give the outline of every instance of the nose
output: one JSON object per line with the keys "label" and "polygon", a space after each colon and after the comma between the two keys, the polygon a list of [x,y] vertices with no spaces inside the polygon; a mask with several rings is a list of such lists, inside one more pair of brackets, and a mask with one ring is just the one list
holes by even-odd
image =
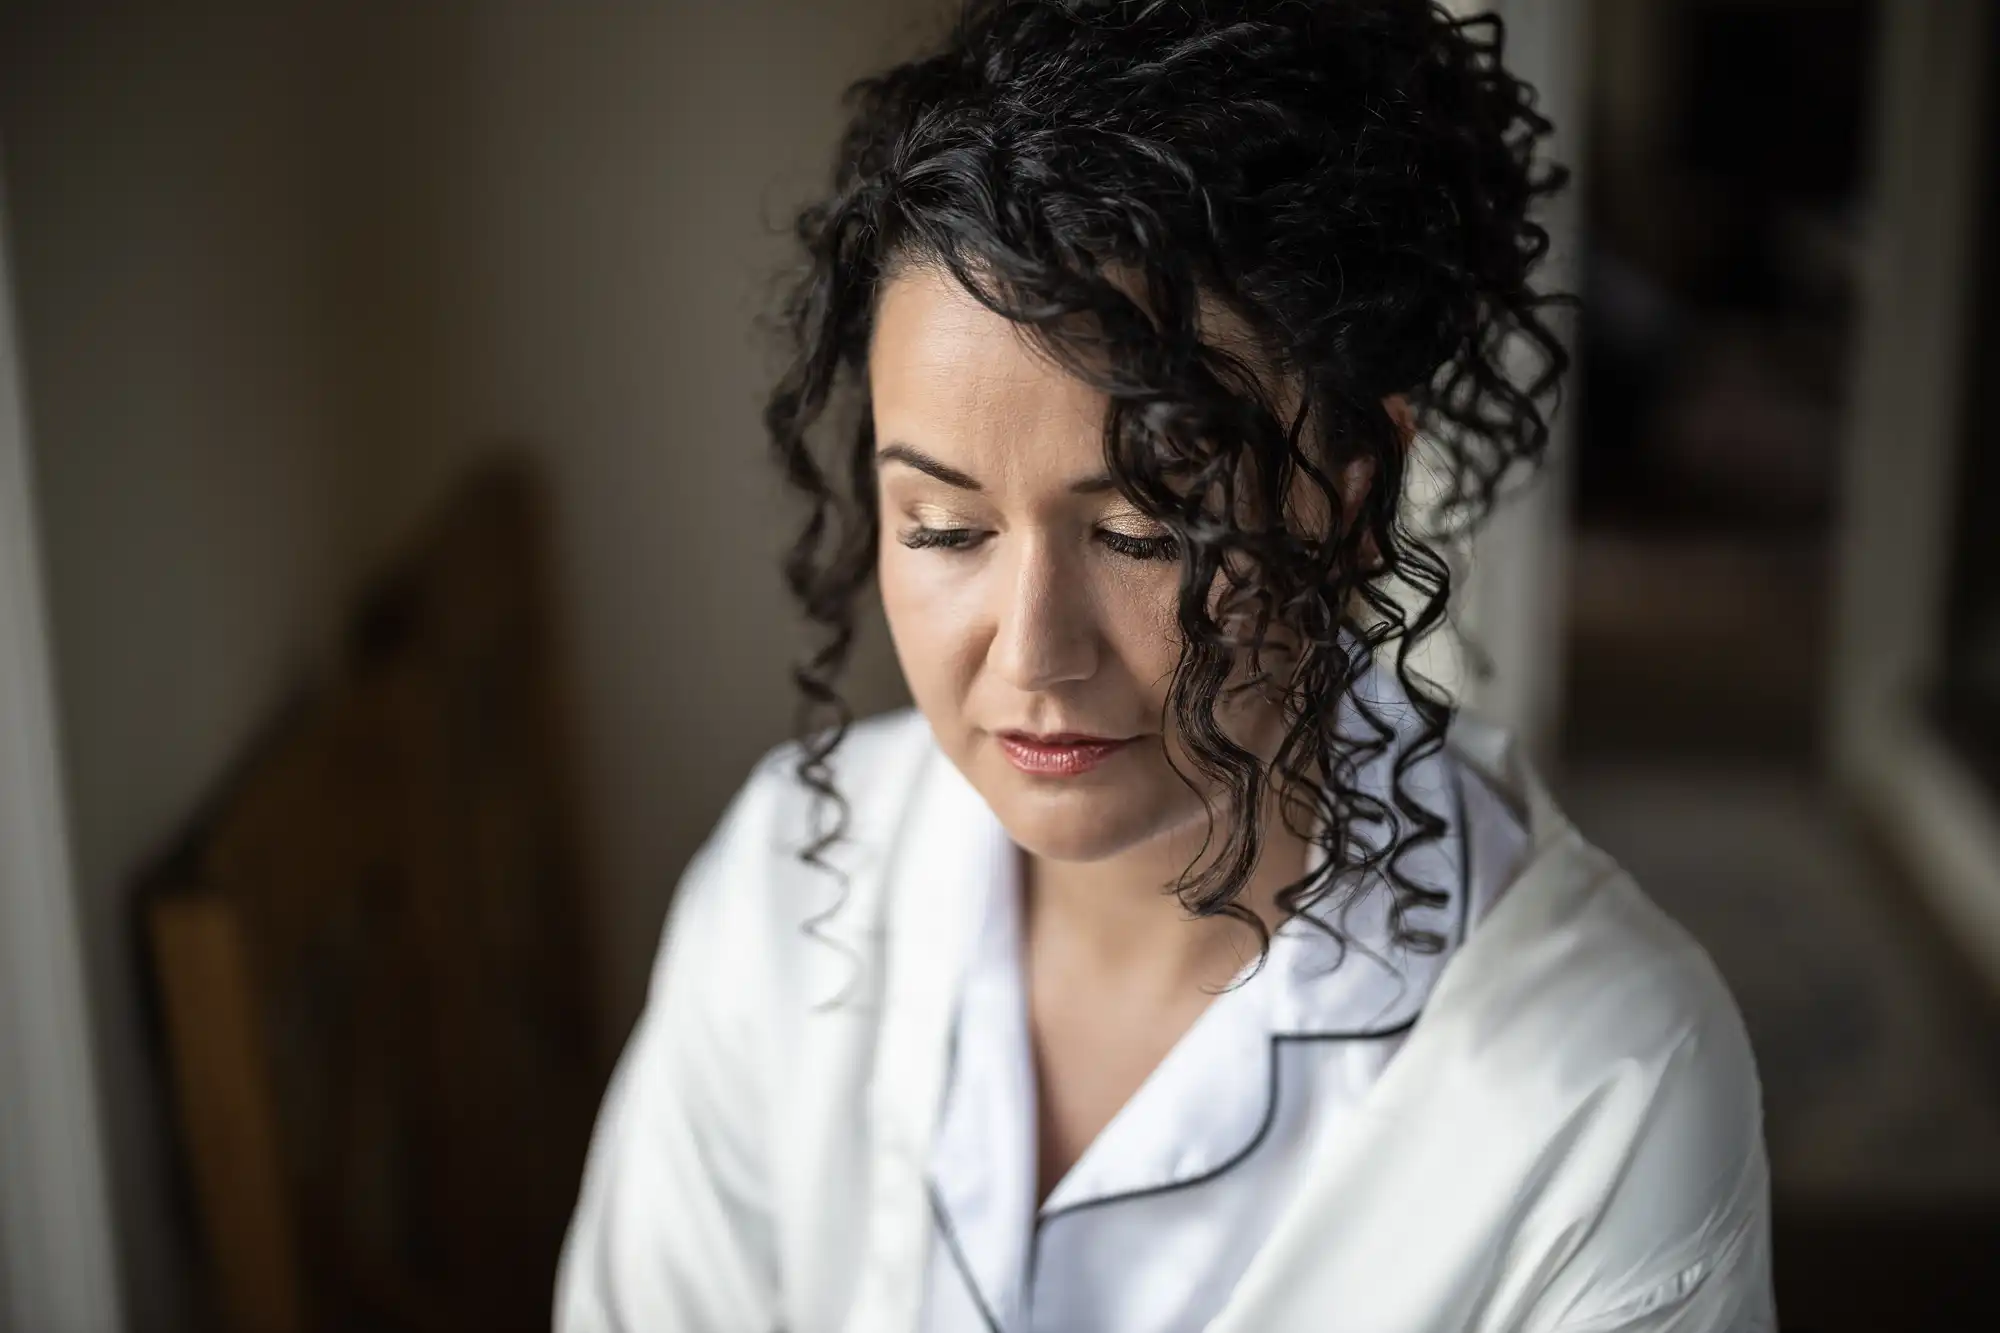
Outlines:
{"label": "nose", "polygon": [[1042,692],[1063,683],[1087,679],[1097,671],[1099,637],[1092,595],[1082,572],[1054,544],[1036,535],[1025,535],[1012,545],[1011,561],[996,581],[995,634],[989,653],[989,666],[1001,679],[1022,692]]}

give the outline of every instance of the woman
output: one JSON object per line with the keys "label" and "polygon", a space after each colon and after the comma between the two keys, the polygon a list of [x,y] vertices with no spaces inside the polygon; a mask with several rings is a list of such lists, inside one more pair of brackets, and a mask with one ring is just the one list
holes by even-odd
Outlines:
{"label": "woman", "polygon": [[[1401,516],[1412,436],[1424,431],[1449,461],[1444,512],[1469,524],[1545,446],[1547,397],[1565,363],[1529,277],[1547,245],[1529,210],[1563,180],[1534,157],[1549,127],[1499,60],[1499,29],[1413,0],[972,0],[941,50],[859,85],[832,192],[800,220],[810,264],[789,310],[796,355],[766,414],[776,448],[812,511],[786,572],[825,644],[800,672],[809,725],[755,770],[679,887],[645,1012],[606,1099],[558,1282],[557,1326],[587,1330],[1257,1330],[1726,1330],[1770,1328],[1767,1181],[1757,1080],[1738,1014],[1704,954],[1567,823],[1506,734],[1455,711],[1410,668],[1409,649],[1443,618],[1449,568]],[[916,708],[852,724],[836,690],[861,598],[874,579]],[[1526,384],[1502,361],[1539,354]]]}

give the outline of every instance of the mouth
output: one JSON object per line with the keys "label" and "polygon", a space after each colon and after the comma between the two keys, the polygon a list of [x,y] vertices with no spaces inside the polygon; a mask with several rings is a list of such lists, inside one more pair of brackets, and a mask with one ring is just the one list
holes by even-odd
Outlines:
{"label": "mouth", "polygon": [[1053,733],[1042,735],[1019,731],[1002,731],[996,737],[1001,749],[1011,763],[1023,773],[1040,777],[1073,777],[1089,771],[1132,743],[1133,738],[1114,738],[1075,733]]}

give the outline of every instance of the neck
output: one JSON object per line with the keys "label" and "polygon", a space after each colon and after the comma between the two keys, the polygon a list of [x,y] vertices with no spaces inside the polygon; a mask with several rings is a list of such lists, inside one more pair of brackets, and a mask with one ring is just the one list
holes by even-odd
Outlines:
{"label": "neck", "polygon": [[[1024,924],[1029,947],[1040,955],[1058,954],[1093,975],[1127,985],[1169,992],[1196,986],[1212,989],[1227,985],[1256,954],[1258,935],[1248,924],[1227,915],[1191,919],[1172,889],[1203,847],[1207,821],[1201,819],[1106,860],[1087,863],[1059,862],[1024,854]],[[1270,931],[1281,921],[1275,895],[1305,872],[1308,842],[1287,828],[1273,806],[1263,821],[1259,859],[1237,901],[1255,913]],[[1213,864],[1217,847],[1211,847],[1200,868]]]}

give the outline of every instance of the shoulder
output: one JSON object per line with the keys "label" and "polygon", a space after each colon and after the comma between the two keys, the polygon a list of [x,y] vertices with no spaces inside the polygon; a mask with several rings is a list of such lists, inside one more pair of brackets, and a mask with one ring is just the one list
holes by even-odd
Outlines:
{"label": "shoulder", "polygon": [[1534,1268],[1555,1274],[1543,1302],[1560,1327],[1664,1302],[1725,1302],[1748,1313],[1768,1296],[1768,1179],[1760,1079],[1739,1008],[1709,956],[1614,860],[1570,830],[1562,844],[1538,858],[1522,885],[1524,900],[1502,904],[1466,945],[1471,983],[1444,1018],[1460,1039],[1453,1081],[1466,1100],[1538,1150],[1519,1241]]}
{"label": "shoulder", "polygon": [[1540,1017],[1573,1053],[1578,1073],[1637,1062],[1657,1074],[1656,1106],[1702,1124],[1678,1124],[1673,1114],[1656,1117],[1653,1133],[1699,1130],[1714,1148],[1741,1158],[1761,1139],[1761,1100],[1753,1053],[1737,1002],[1707,952],[1614,861],[1592,848],[1607,869],[1596,890],[1580,908],[1569,947],[1562,951],[1565,973],[1555,992],[1566,1000],[1560,1013],[1544,1012]]}
{"label": "shoulder", "polygon": [[1567,824],[1537,831],[1536,842],[1513,881],[1450,962],[1427,1017],[1478,1039],[1471,1071],[1507,1087],[1592,1079],[1640,1061],[1662,1064],[1693,1042],[1704,1049],[1703,1069],[1754,1082],[1754,1068],[1736,1001],[1706,951],[1652,899],[1616,860]]}
{"label": "shoulder", "polygon": [[1544,1031],[1557,1055],[1557,1073],[1626,1100],[1633,1112],[1629,1157],[1622,1164],[1618,1192],[1634,1196],[1660,1225],[1702,1226],[1725,1210],[1738,1217],[1765,1176],[1761,1085],[1751,1044],[1736,1001],[1706,951],[1623,871],[1613,868],[1583,910],[1563,980],[1553,989],[1561,1004],[1544,1008],[1530,1023]]}
{"label": "shoulder", "polygon": [[[914,708],[902,708],[853,722],[824,762],[827,782],[846,804],[851,838],[878,835],[885,821],[892,822],[901,802],[906,800],[918,765],[933,744],[927,722]],[[800,740],[789,740],[767,750],[755,764],[726,809],[709,841],[733,852],[771,855],[796,854],[819,826],[813,809],[821,797],[799,768],[806,748]]]}
{"label": "shoulder", "polygon": [[1584,1121],[1578,1143],[1597,1148],[1596,1165],[1586,1152],[1572,1187],[1554,1196],[1555,1214],[1591,1216],[1592,1226],[1544,1298],[1555,1327],[1621,1326],[1640,1315],[1664,1319],[1668,1310],[1706,1326],[1764,1330],[1772,1325],[1769,1237],[1769,1176],[1759,1075],[1740,1011],[1708,955],[1622,871],[1604,883],[1595,938],[1617,948],[1627,961],[1623,976],[1605,967],[1577,999],[1595,1008],[1554,1029],[1578,1049],[1579,1067],[1594,1081],[1602,1107]]}
{"label": "shoulder", "polygon": [[1469,1093],[1504,1101],[1562,1103],[1580,1089],[1599,1089],[1618,1079],[1688,1095],[1732,1123],[1756,1126],[1762,1119],[1754,1061],[1736,1001],[1705,950],[1646,893],[1622,865],[1572,824],[1510,732],[1462,710],[1455,717],[1448,744],[1468,774],[1466,811],[1475,835],[1490,827],[1518,828],[1508,879],[1445,968],[1421,1022]]}
{"label": "shoulder", "polygon": [[1467,1049],[1464,1075],[1497,1097],[1562,1102],[1576,1092],[1617,1087],[1673,1114],[1645,1118],[1645,1133],[1697,1132],[1715,1151],[1744,1158],[1761,1139],[1761,1101],[1755,1063],[1739,1008],[1707,952],[1609,856],[1572,831],[1557,845],[1541,852],[1452,963],[1462,985],[1440,1016],[1477,1039]]}
{"label": "shoulder", "polygon": [[699,932],[710,965],[733,970],[782,968],[786,953],[830,938],[830,917],[866,911],[872,871],[884,862],[933,743],[928,724],[915,709],[905,708],[855,721],[826,759],[822,775],[845,809],[841,836],[811,863],[803,855],[833,817],[821,793],[800,769],[805,746],[795,739],[772,747],[757,760],[694,855],[676,888],[655,969],[655,983],[670,958],[687,954],[675,941]]}

